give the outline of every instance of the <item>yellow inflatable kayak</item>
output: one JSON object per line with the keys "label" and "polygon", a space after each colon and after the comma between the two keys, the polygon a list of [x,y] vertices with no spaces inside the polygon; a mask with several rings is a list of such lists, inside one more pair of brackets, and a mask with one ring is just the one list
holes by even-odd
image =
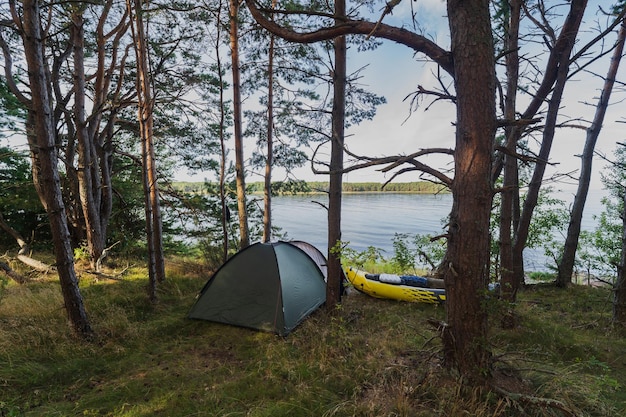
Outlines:
{"label": "yellow inflatable kayak", "polygon": [[432,288],[428,286],[431,280],[423,277],[403,276],[384,274],[371,274],[348,266],[345,270],[347,278],[357,290],[374,297],[400,300],[404,301],[428,303],[434,304],[443,302],[446,298],[444,288]]}

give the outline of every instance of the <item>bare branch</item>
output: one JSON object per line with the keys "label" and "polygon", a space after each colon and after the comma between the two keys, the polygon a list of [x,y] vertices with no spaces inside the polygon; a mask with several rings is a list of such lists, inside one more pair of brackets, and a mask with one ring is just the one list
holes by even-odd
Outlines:
{"label": "bare branch", "polygon": [[300,33],[281,26],[265,17],[255,0],[245,0],[248,7],[253,17],[263,28],[280,37],[289,41],[301,43],[311,43],[335,38],[342,35],[355,34],[370,35],[375,29],[375,35],[380,38],[391,40],[409,47],[416,51],[426,55],[450,74],[454,74],[452,58],[451,53],[425,37],[405,29],[391,26],[381,23],[377,28],[375,23],[365,21],[347,20],[343,23],[328,27],[321,28],[312,32]]}

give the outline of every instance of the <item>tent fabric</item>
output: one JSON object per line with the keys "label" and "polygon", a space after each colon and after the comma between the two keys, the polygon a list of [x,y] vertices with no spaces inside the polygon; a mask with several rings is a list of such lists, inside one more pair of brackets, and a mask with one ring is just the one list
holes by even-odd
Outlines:
{"label": "tent fabric", "polygon": [[300,248],[287,242],[257,243],[242,250],[225,262],[206,283],[187,317],[218,322],[267,331],[271,331],[283,336],[287,335],[306,317],[325,302],[326,291],[324,276],[316,261]]}
{"label": "tent fabric", "polygon": [[296,246],[302,250],[313,260],[314,260],[322,272],[326,281],[327,278],[327,273],[328,267],[326,258],[318,248],[311,244],[307,242],[293,240],[295,241],[289,241],[290,244]]}
{"label": "tent fabric", "polygon": [[[328,262],[326,258],[318,248],[311,244],[303,241],[289,241],[290,244],[297,246],[304,251],[315,261],[322,272],[326,281],[328,277]],[[347,278],[343,270],[341,270],[341,294],[343,295],[346,289],[345,284],[347,282]]]}

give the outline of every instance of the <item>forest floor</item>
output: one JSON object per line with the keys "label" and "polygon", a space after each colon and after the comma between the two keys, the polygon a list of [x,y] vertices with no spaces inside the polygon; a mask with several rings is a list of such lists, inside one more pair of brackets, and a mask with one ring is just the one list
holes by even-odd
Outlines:
{"label": "forest floor", "polygon": [[53,275],[41,276],[22,286],[10,282],[0,286],[0,416],[309,416],[314,417],[381,416],[626,416],[626,331],[611,327],[610,289],[581,286],[559,289],[546,285],[531,286],[521,292],[516,307],[518,326],[509,330],[500,329],[498,317],[507,307],[496,299],[490,300],[490,344],[494,359],[492,372],[498,386],[488,392],[465,387],[456,375],[441,367],[441,342],[427,320],[444,320],[446,307],[375,299],[352,290],[335,311],[318,310],[286,337],[209,322],[186,319],[186,315],[209,275],[202,266],[181,260],[168,262],[168,280],[159,286],[159,302],[151,305],[146,298],[146,271],[132,266],[123,276],[112,279],[81,273],[80,287],[97,338],[86,343],[72,334],[66,319],[58,280]]}

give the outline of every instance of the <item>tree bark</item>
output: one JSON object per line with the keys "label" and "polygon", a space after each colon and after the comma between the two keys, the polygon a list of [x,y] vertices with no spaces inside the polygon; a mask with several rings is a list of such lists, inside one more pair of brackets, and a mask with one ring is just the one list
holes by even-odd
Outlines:
{"label": "tree bark", "polygon": [[[500,219],[500,249],[501,295],[504,300],[511,302],[515,301],[520,284],[515,278],[515,265],[513,258],[512,248],[514,225],[516,221],[516,215],[519,211],[519,180],[517,159],[515,155],[517,140],[507,140],[505,145],[507,153],[504,157],[504,176],[501,196]],[[519,57],[518,50],[519,30],[521,11],[521,0],[512,0],[509,4],[509,17],[504,50],[509,51],[505,57],[506,79],[506,93],[504,105],[504,116],[506,120],[515,120],[519,71]],[[514,311],[510,310],[504,314],[502,322],[504,327],[510,327],[514,325]],[[505,137],[508,138],[515,134],[516,129],[510,127],[505,129]]]}
{"label": "tree bark", "polygon": [[584,208],[590,184],[594,151],[602,126],[622,56],[626,34],[626,21],[622,20],[611,61],[591,126],[587,130],[586,139],[581,160],[581,171],[576,194],[572,207],[569,224],[562,256],[558,266],[557,286],[564,287],[571,283],[574,267],[576,253],[579,239]]}
{"label": "tree bark", "polygon": [[105,247],[105,238],[102,233],[99,211],[100,194],[99,169],[93,143],[89,134],[85,113],[85,102],[86,84],[84,62],[84,22],[81,8],[77,8],[71,16],[71,25],[70,30],[74,61],[74,115],[78,147],[78,167],[77,172],[80,203],[85,224],[86,239],[92,267],[95,269],[96,262],[102,254]]}
{"label": "tree bark", "polygon": [[239,2],[236,0],[230,0],[229,5],[230,33],[230,44],[232,71],[233,107],[234,138],[235,146],[235,163],[237,196],[238,212],[240,235],[240,250],[250,245],[250,240],[248,222],[245,177],[245,168],[242,123],[240,72],[238,36]]}
{"label": "tree bark", "polygon": [[[225,130],[226,113],[224,91],[224,83],[222,70],[220,49],[221,43],[221,30],[217,30],[216,41],[215,45],[216,55],[217,72],[219,79],[219,107],[220,121],[219,130],[220,152],[219,185],[219,190],[221,210],[221,222],[223,235],[222,248],[222,261],[226,262],[228,258],[229,244],[229,228],[230,216],[226,198],[225,181],[226,183],[226,153]],[[217,13],[217,21],[218,27],[222,27],[221,13]],[[219,10],[222,10],[222,1],[220,0],[219,5]]]}
{"label": "tree bark", "polygon": [[[568,32],[562,32],[558,42],[559,54],[555,57],[557,69],[555,83],[549,103],[540,149],[532,176],[524,202],[513,248],[514,262],[523,266],[523,250],[526,244],[533,212],[537,204],[543,178],[553,142],[559,110],[569,71],[570,57],[588,0],[572,0],[571,9],[567,19],[568,25]],[[514,278],[519,282],[523,282],[523,269],[519,270],[515,270],[518,275]]]}
{"label": "tree bark", "polygon": [[142,0],[134,0],[134,5],[128,3],[129,9],[134,10],[135,14],[132,20],[133,37],[135,44],[135,51],[137,59],[137,80],[138,118],[142,149],[142,174],[145,198],[146,229],[149,257],[148,261],[149,279],[149,287],[148,294],[151,301],[155,302],[157,298],[156,290],[157,282],[165,281],[164,254],[163,249],[162,228],[154,146],[153,127],[153,116],[154,102],[152,97],[148,56],[148,50],[144,26]]}
{"label": "tree bark", "polygon": [[626,189],[622,188],[622,223],[621,252],[620,260],[618,266],[618,274],[616,282],[613,289],[613,310],[612,319],[613,323],[626,328]]}
{"label": "tree bark", "polygon": [[[273,156],[273,124],[274,116],[273,97],[274,75],[274,53],[275,37],[272,33],[270,36],[270,41],[268,53],[268,62],[267,71],[268,85],[267,108],[267,144],[264,183],[264,202],[263,225],[263,234],[262,241],[267,242],[271,241],[272,233],[271,206],[272,200],[271,187]],[[272,7],[275,7],[276,0],[272,1]],[[271,15],[272,20],[274,15]]]}
{"label": "tree bark", "polygon": [[[342,178],[344,143],[345,119],[345,102],[347,54],[345,36],[338,36],[333,40],[334,52],[333,94],[332,120],[331,151],[329,185],[328,226],[328,272],[326,292],[326,307],[332,310],[341,300],[341,288],[343,275],[341,263],[340,254],[336,249],[341,239]],[[336,24],[340,23],[346,12],[345,0],[335,0],[335,7]]]}
{"label": "tree bark", "polygon": [[449,325],[443,332],[445,363],[456,368],[470,384],[482,385],[490,380],[490,354],[487,344],[487,314],[484,303],[489,277],[490,239],[489,222],[492,202],[491,169],[496,126],[495,97],[496,81],[494,59],[494,49],[488,0],[448,0],[448,11],[457,98],[457,115],[455,161],[455,176],[452,184],[453,202],[450,218],[448,248],[451,260],[445,273],[446,301],[447,318]]}
{"label": "tree bark", "polygon": [[84,307],[83,299],[78,286],[78,280],[75,272],[73,254],[61,190],[52,111],[50,104],[49,85],[45,69],[44,46],[44,35],[39,18],[41,10],[38,0],[24,0],[22,28],[24,32],[23,40],[32,97],[31,110],[33,115],[35,147],[32,151],[38,154],[39,170],[42,195],[50,222],[57,267],[66,310],[73,329],[79,334],[85,337],[91,337],[93,332]]}

